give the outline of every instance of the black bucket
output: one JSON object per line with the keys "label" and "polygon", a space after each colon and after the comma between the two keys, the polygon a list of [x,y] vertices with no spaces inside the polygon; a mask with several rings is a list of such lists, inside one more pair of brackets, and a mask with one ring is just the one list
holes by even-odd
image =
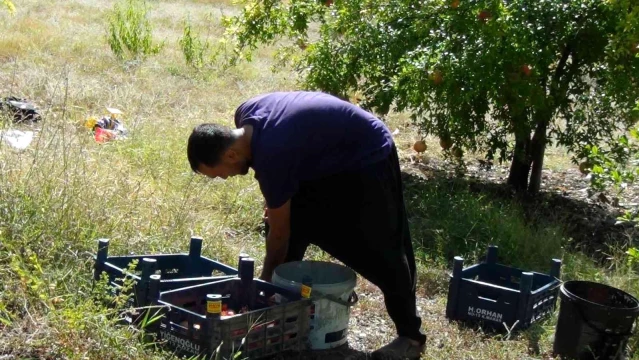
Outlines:
{"label": "black bucket", "polygon": [[633,329],[633,325],[639,313],[639,301],[634,297],[618,289],[602,284],[585,281],[568,281],[561,286],[560,297],[560,308],[554,343],[554,354],[570,359],[589,360],[594,359],[605,360],[617,360],[624,359],[626,346]]}

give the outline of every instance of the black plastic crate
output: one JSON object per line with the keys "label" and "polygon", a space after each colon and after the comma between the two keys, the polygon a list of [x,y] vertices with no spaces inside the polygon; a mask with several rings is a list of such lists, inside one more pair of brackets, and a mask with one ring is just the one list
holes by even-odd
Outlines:
{"label": "black plastic crate", "polygon": [[560,285],[560,277],[561,260],[552,259],[550,274],[529,272],[497,263],[497,246],[489,246],[486,261],[463,269],[463,259],[458,256],[454,258],[453,274],[450,279],[446,313],[446,317],[452,320],[478,323],[482,326],[496,330],[506,330],[510,331],[524,329],[553,312],[555,308]]}
{"label": "black plastic crate", "polygon": [[[289,351],[301,351],[306,349],[310,327],[309,315],[312,301],[286,289],[257,279],[250,280],[247,285],[246,279],[237,277],[175,290],[160,292],[155,290],[160,280],[156,274],[151,281],[151,289],[158,294],[155,304],[161,306],[163,314],[160,321],[152,325],[149,329],[158,334],[159,340],[179,356],[203,356],[208,359],[218,355],[223,359],[230,359],[239,352],[241,359],[256,359],[274,355]],[[208,296],[214,294],[221,296],[224,304],[236,310],[243,304],[238,299],[250,298],[253,306],[242,313],[238,313],[232,316],[219,316],[209,312]]]}
{"label": "black plastic crate", "polygon": [[[170,290],[232,277],[238,274],[237,269],[201,255],[202,243],[203,239],[199,237],[191,237],[189,253],[144,255],[108,256],[109,239],[100,239],[97,254],[94,258],[94,280],[99,280],[101,273],[105,272],[109,279],[109,283],[113,288],[114,293],[118,293],[122,287],[125,276],[130,277],[134,282],[132,291],[133,295],[130,304],[134,307],[142,307],[148,305],[150,300],[148,291],[150,276],[156,274],[161,276],[159,287],[160,291]],[[138,262],[133,272],[128,271],[128,266],[134,261]]]}

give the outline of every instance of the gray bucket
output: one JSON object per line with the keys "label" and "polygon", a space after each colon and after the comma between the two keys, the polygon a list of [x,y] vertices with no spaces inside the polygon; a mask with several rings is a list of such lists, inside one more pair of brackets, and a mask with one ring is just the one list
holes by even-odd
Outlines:
{"label": "gray bucket", "polygon": [[310,348],[316,350],[333,348],[345,344],[347,339],[347,331],[350,314],[350,309],[357,301],[357,297],[353,291],[356,285],[356,273],[347,267],[335,263],[316,261],[297,261],[283,264],[275,269],[272,279],[273,284],[300,293],[304,276],[311,276],[312,283],[311,299],[315,299],[313,304],[314,310],[311,314],[311,329],[309,335]]}

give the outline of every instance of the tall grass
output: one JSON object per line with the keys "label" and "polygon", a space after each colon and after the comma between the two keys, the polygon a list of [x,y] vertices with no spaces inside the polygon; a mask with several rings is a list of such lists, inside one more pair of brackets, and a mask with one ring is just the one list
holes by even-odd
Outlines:
{"label": "tall grass", "polygon": [[407,186],[406,195],[415,244],[420,257],[445,265],[450,264],[454,256],[463,256],[470,263],[480,261],[485,254],[489,245],[498,245],[499,261],[509,265],[548,272],[552,258],[561,258],[563,254],[562,246],[565,242],[562,230],[559,226],[550,224],[536,228],[525,222],[522,209],[516,204],[492,199],[483,194],[471,193],[468,189],[468,184],[462,181],[452,181],[444,179],[435,179],[424,181],[410,181]]}
{"label": "tall grass", "polygon": [[[0,141],[0,331],[0,354],[43,358],[160,359],[169,357],[140,342],[140,334],[134,330],[116,325],[106,308],[98,306],[90,297],[93,287],[91,254],[95,253],[98,238],[111,238],[113,254],[185,252],[191,235],[204,236],[203,255],[232,264],[242,249],[260,260],[262,241],[256,230],[260,221],[261,200],[255,182],[249,177],[214,183],[192,173],[185,156],[186,140],[192,126],[204,121],[231,122],[232,107],[255,92],[287,86],[287,78],[263,72],[253,65],[231,70],[204,80],[172,75],[169,68],[181,62],[177,48],[134,68],[123,66],[111,57],[109,44],[86,40],[100,39],[104,24],[94,21],[108,19],[109,9],[95,2],[70,3],[70,9],[83,15],[67,19],[67,5],[32,2],[23,5],[13,18],[0,13],[0,43],[17,45],[0,51],[0,96],[17,95],[36,101],[44,119],[34,127],[13,124],[7,119],[0,119],[1,127],[36,131],[36,139],[25,152],[17,152]],[[126,140],[97,144],[90,133],[80,125],[86,117],[103,115],[105,106],[118,107],[126,113],[121,117],[131,134]]]}
{"label": "tall grass", "polygon": [[[253,233],[253,228],[258,224],[260,203],[248,178],[215,184],[193,174],[187,166],[184,148],[188,129],[171,129],[170,123],[156,122],[134,126],[132,138],[105,144],[96,143],[90,133],[71,120],[70,104],[62,83],[63,93],[52,94],[50,100],[59,105],[47,112],[41,123],[37,138],[26,152],[17,152],[5,145],[0,145],[2,164],[0,175],[0,274],[3,286],[0,296],[0,326],[10,334],[15,329],[28,329],[39,334],[35,343],[26,343],[10,337],[4,338],[0,343],[18,354],[56,348],[55,356],[69,357],[81,341],[81,330],[91,328],[88,332],[95,335],[95,342],[82,343],[92,358],[137,358],[130,351],[143,352],[135,334],[126,329],[109,337],[100,336],[97,332],[111,331],[115,325],[108,322],[98,326],[98,321],[104,317],[103,309],[95,308],[86,298],[92,287],[90,254],[95,253],[98,238],[105,237],[113,239],[113,254],[172,252],[186,252],[189,237],[194,234],[204,236],[204,254],[231,264],[242,247],[248,247],[259,235]],[[104,357],[100,349],[121,337],[126,342],[114,354]]]}
{"label": "tall grass", "polygon": [[[43,127],[31,151],[24,153],[14,153],[5,146],[1,149],[4,166],[0,173],[0,212],[2,216],[0,223],[0,274],[3,286],[0,296],[0,316],[3,320],[2,350],[16,355],[61,358],[134,358],[146,351],[138,343],[136,333],[126,329],[115,330],[115,321],[106,315],[106,309],[100,307],[87,296],[91,293],[91,263],[87,252],[93,250],[94,240],[100,236],[127,238],[120,225],[131,221],[127,208],[122,205],[122,201],[129,201],[125,195],[132,190],[133,183],[119,178],[120,172],[96,171],[96,164],[100,162],[98,149],[91,149],[82,132],[76,133],[66,124],[55,124],[51,113],[44,121]],[[132,207],[143,202],[132,200]],[[124,245],[121,240],[119,249],[125,249]]]}
{"label": "tall grass", "polygon": [[[138,331],[117,325],[114,314],[93,299],[92,259],[99,238],[111,238],[111,254],[186,252],[190,235],[204,236],[204,255],[232,264],[240,251],[248,252],[259,263],[265,251],[260,229],[262,199],[256,182],[249,176],[217,182],[192,174],[185,156],[186,140],[191,129],[200,122],[213,121],[230,125],[234,107],[250,96],[266,91],[295,89],[289,73],[271,74],[267,49],[254,62],[203,77],[193,77],[178,46],[163,48],[162,56],[150,57],[142,65],[128,66],[113,58],[109,43],[101,38],[111,7],[93,0],[61,4],[33,0],[22,2],[14,17],[0,11],[0,97],[10,93],[35,100],[43,112],[43,121],[34,127],[13,125],[8,119],[0,119],[2,127],[36,131],[36,139],[26,151],[18,152],[0,143],[0,354],[42,358],[151,359],[170,358],[170,354],[157,352],[152,345],[142,343]],[[563,252],[564,237],[557,225],[535,229],[525,224],[516,205],[479,196],[454,183],[429,181],[407,184],[406,195],[422,273],[432,268],[443,274],[453,256],[462,255],[471,263],[480,259],[489,243],[500,245],[500,262],[546,271],[550,257],[563,257],[565,278],[593,278],[637,292],[637,270],[628,266],[622,251],[611,253],[610,268],[602,268],[584,256]],[[439,360],[461,352],[465,357],[520,358],[526,354],[526,343],[511,344],[492,339],[479,351],[474,344],[482,342],[482,337],[468,331],[461,346],[447,343],[428,354]],[[200,13],[212,5],[227,9],[227,4],[188,2],[173,3],[160,1],[146,14],[150,20],[165,14],[166,24],[152,23],[154,30],[176,40],[185,35],[180,20],[187,12]],[[131,133],[127,139],[98,145],[80,124],[87,116],[103,114],[105,105],[125,111],[122,120]],[[424,317],[427,326],[436,326],[440,314]],[[308,253],[309,258],[328,259],[316,249]],[[212,36],[221,33],[221,28],[212,28]],[[202,19],[193,19],[193,23],[203,27]]]}

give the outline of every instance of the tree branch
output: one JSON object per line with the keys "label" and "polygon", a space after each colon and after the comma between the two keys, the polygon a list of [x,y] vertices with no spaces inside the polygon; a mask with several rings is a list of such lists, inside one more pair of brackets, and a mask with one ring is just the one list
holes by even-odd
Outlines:
{"label": "tree branch", "polygon": [[572,43],[567,43],[563,51],[562,56],[558,64],[552,79],[550,93],[550,97],[553,98],[557,95],[557,89],[562,76],[566,73],[566,64],[568,59],[572,52]]}

